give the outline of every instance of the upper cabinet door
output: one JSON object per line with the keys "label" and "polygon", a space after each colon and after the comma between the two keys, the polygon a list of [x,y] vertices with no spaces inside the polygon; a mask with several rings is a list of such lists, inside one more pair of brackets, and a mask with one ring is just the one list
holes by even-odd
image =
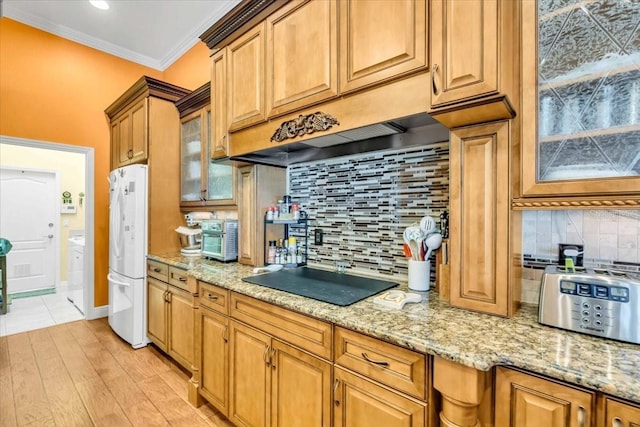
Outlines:
{"label": "upper cabinet door", "polygon": [[498,14],[498,0],[432,0],[432,17],[430,26],[432,42],[431,54],[432,92],[432,107],[437,107],[452,103],[498,92],[498,57],[499,53]]}
{"label": "upper cabinet door", "polygon": [[637,25],[640,14],[640,1],[603,0],[595,2],[522,1],[522,154],[522,191],[524,196],[565,198],[567,207],[640,206],[640,60],[640,30]]}
{"label": "upper cabinet door", "polygon": [[344,93],[426,68],[428,55],[427,31],[428,11],[426,0],[381,0],[373,1],[351,0],[343,0],[339,2],[340,12],[340,92]]}
{"label": "upper cabinet door", "polygon": [[229,156],[228,152],[227,105],[228,96],[227,87],[227,60],[226,49],[222,49],[213,56],[212,61],[211,101],[213,109],[211,125],[211,158],[217,158]]}
{"label": "upper cabinet door", "polygon": [[269,17],[266,22],[267,56],[266,86],[268,115],[272,116],[302,108],[337,95],[337,6],[335,1],[313,1],[306,0],[292,2]]}
{"label": "upper cabinet door", "polygon": [[264,35],[265,23],[263,22],[230,44],[227,49],[228,60],[228,97],[227,102],[229,131],[255,124],[265,120],[265,91],[264,87],[265,75],[265,46]]}

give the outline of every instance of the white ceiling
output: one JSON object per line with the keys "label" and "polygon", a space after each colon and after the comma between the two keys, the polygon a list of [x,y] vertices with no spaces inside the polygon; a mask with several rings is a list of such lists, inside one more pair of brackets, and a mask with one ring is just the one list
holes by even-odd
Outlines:
{"label": "white ceiling", "polygon": [[88,0],[1,0],[1,15],[59,36],[131,61],[159,70],[164,70],[199,41],[199,36],[241,1],[239,0],[107,0],[110,6],[109,10],[100,10],[92,6]]}

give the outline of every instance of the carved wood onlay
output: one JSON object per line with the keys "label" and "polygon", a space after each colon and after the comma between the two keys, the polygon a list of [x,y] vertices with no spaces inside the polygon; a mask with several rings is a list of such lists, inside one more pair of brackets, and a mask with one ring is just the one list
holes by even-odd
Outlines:
{"label": "carved wood onlay", "polygon": [[180,113],[181,118],[186,116],[210,104],[211,93],[210,86],[210,81],[175,102],[176,107]]}
{"label": "carved wood onlay", "polygon": [[273,142],[280,142],[288,139],[311,134],[317,131],[325,131],[329,129],[334,125],[339,125],[338,120],[329,114],[321,112],[317,112],[306,115],[300,115],[299,117],[282,123],[270,139]]}
{"label": "carved wood onlay", "polygon": [[587,199],[583,198],[541,199],[514,199],[512,202],[512,208],[516,210],[541,209],[640,209],[640,196],[630,196],[632,197],[615,199],[609,198],[591,198]]}

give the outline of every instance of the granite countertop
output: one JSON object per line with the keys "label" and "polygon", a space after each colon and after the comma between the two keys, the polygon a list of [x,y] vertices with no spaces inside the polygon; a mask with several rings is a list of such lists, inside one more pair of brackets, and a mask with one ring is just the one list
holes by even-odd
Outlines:
{"label": "granite countertop", "polygon": [[[435,355],[480,370],[488,370],[497,365],[513,366],[640,403],[640,345],[630,344],[580,334],[541,325],[537,322],[537,306],[524,305],[515,317],[508,319],[456,308],[439,299],[436,292],[426,292],[422,302],[407,305],[401,310],[375,305],[371,297],[346,307],[342,307],[244,282],[241,278],[253,275],[253,268],[235,263],[222,263],[172,254],[162,255],[149,255],[149,258],[186,269],[196,278],[224,288],[287,308],[424,353]],[[407,290],[404,283],[398,288]]]}

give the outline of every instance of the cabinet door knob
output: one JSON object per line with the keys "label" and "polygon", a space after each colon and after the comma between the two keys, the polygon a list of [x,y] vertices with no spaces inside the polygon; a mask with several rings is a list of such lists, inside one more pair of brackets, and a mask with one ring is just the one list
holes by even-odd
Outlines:
{"label": "cabinet door knob", "polygon": [[381,366],[388,367],[389,365],[389,363],[385,361],[377,361],[372,359],[364,352],[362,352],[362,357],[367,361],[374,364]]}

